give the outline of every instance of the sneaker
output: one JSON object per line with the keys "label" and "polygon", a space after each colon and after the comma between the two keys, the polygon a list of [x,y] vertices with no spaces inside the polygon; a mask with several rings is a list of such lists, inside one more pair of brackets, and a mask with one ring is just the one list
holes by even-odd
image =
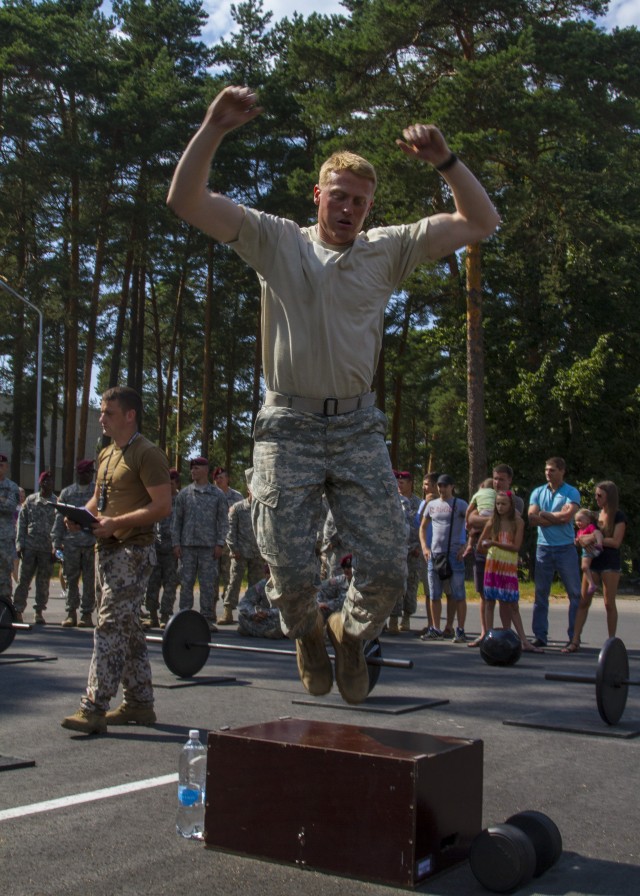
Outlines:
{"label": "sneaker", "polygon": [[46,624],[46,622],[43,615],[41,611],[36,611],[34,617],[34,623],[37,624],[42,625]]}
{"label": "sneaker", "polygon": [[441,636],[443,639],[448,640],[453,640],[455,636],[453,630],[447,627],[442,631]]}
{"label": "sneaker", "polygon": [[326,649],[324,625],[321,615],[317,614],[315,627],[311,632],[296,640],[296,653],[299,675],[305,689],[313,696],[321,696],[330,692],[333,685],[333,669]]}
{"label": "sneaker", "polygon": [[454,643],[466,643],[466,636],[463,628],[457,627],[455,632]]}
{"label": "sneaker", "polygon": [[83,613],[80,618],[78,625],[79,628],[94,628],[94,626],[91,613]]}
{"label": "sneaker", "polygon": [[421,640],[427,641],[428,640],[439,640],[443,638],[443,633],[439,630],[434,627],[429,627],[425,634],[421,635]]}
{"label": "sneaker", "polygon": [[107,729],[107,724],[104,712],[96,709],[90,710],[82,705],[79,710],[71,716],[64,718],[61,724],[63,728],[88,734],[101,733],[106,733]]}
{"label": "sneaker", "polygon": [[231,607],[224,606],[223,615],[217,620],[217,624],[222,626],[231,625],[235,624]]}
{"label": "sneaker", "polygon": [[73,610],[68,613],[68,615],[62,623],[61,622],[62,627],[73,627],[77,626],[77,614],[75,610]]}
{"label": "sneaker", "polygon": [[327,623],[327,633],[335,651],[336,679],[341,696],[348,704],[357,705],[363,702],[368,695],[370,688],[369,674],[364,653],[364,641],[350,635],[344,631],[344,621],[341,611],[331,614]]}
{"label": "sneaker", "polygon": [[389,619],[387,629],[387,634],[393,635],[397,635],[399,632],[399,625],[397,616],[390,616]]}
{"label": "sneaker", "polygon": [[410,621],[411,623],[411,618],[410,614],[403,614],[402,619],[400,623],[399,630],[402,632],[410,632],[411,628]]}
{"label": "sneaker", "polygon": [[154,726],[156,719],[153,704],[128,704],[122,703],[119,707],[106,713],[105,719],[107,725],[117,726],[132,723],[145,726]]}

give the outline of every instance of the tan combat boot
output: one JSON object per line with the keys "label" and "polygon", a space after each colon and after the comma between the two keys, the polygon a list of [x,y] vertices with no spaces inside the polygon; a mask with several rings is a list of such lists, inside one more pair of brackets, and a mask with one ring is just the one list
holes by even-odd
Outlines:
{"label": "tan combat boot", "polygon": [[335,651],[336,679],[340,693],[345,701],[350,704],[355,705],[362,703],[368,695],[370,686],[369,677],[364,651],[364,641],[347,634],[344,630],[344,623],[341,611],[331,614],[327,623],[327,633]]}
{"label": "tan combat boot", "polygon": [[411,618],[410,614],[403,614],[399,629],[402,632],[407,632],[411,631],[411,626],[410,624]]}
{"label": "tan combat boot", "polygon": [[233,610],[229,607],[225,606],[223,611],[223,615],[217,619],[217,624],[222,626],[235,624],[233,616]]}
{"label": "tan combat boot", "polygon": [[61,623],[62,627],[73,627],[77,626],[77,614],[75,610],[70,610],[66,619]]}
{"label": "tan combat boot", "polygon": [[130,723],[146,726],[153,726],[156,721],[156,715],[152,704],[147,705],[122,703],[119,707],[106,713],[105,720],[108,726],[126,725]]}
{"label": "tan combat boot", "polygon": [[397,635],[399,632],[398,616],[390,616],[389,619],[387,629],[387,633],[391,635]]}
{"label": "tan combat boot", "polygon": [[321,614],[318,613],[314,629],[308,634],[296,640],[296,648],[297,662],[300,678],[306,690],[314,696],[320,696],[329,693],[333,684],[333,669],[326,648],[324,626]]}

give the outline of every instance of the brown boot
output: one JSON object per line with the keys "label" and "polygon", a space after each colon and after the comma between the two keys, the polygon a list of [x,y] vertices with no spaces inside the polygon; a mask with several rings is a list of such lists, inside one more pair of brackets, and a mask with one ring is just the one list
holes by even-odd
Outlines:
{"label": "brown boot", "polygon": [[236,624],[233,617],[233,610],[229,607],[225,606],[224,608],[223,615],[217,619],[217,624],[223,626]]}
{"label": "brown boot", "polygon": [[411,626],[410,624],[411,618],[410,614],[403,614],[400,624],[399,628],[400,632],[411,632]]}
{"label": "brown boot", "polygon": [[143,626],[146,628],[160,628],[160,623],[157,611],[155,610],[151,610],[148,619],[143,620]]}
{"label": "brown boot", "polygon": [[335,651],[336,680],[343,699],[348,703],[354,705],[362,703],[368,695],[370,686],[368,670],[364,654],[364,642],[344,632],[344,624],[341,611],[331,614],[327,623],[327,633]]}
{"label": "brown boot", "polygon": [[300,678],[306,690],[313,696],[321,696],[330,692],[333,685],[333,668],[326,649],[324,625],[321,614],[318,613],[315,627],[311,632],[296,640],[296,648],[297,662]]}
{"label": "brown boot", "polygon": [[156,716],[153,705],[129,704],[122,703],[119,707],[106,713],[105,720],[107,725],[111,726],[124,725],[131,723],[150,727],[154,725],[156,721]]}
{"label": "brown boot", "polygon": [[399,632],[398,616],[390,616],[389,619],[387,629],[387,634],[393,635],[397,635]]}
{"label": "brown boot", "polygon": [[61,623],[62,627],[73,627],[77,626],[77,614],[75,610],[71,610],[68,614],[64,621]]}
{"label": "brown boot", "polygon": [[64,719],[61,724],[65,728],[87,734],[100,733],[106,733],[107,729],[107,725],[104,712],[96,709],[91,709],[81,706],[79,710],[71,716]]}
{"label": "brown boot", "polygon": [[94,626],[91,613],[83,613],[78,623],[78,628],[86,628],[90,629],[95,627]]}

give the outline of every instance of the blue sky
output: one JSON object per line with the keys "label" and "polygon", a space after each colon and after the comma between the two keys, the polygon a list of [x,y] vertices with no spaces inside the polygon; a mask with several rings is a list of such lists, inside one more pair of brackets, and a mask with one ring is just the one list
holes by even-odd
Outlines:
{"label": "blue sky", "polygon": [[[233,23],[230,14],[230,3],[226,0],[204,0],[204,8],[210,12],[209,24],[204,35],[206,41],[214,42],[222,35],[228,34]],[[609,13],[601,23],[606,28],[635,26],[640,28],[640,0],[612,0],[609,5]],[[309,4],[303,0],[264,0],[264,9],[273,13],[272,23],[286,17],[291,17],[296,10],[306,17],[309,13]],[[338,0],[315,0],[312,7],[314,12],[327,15],[346,12]]]}

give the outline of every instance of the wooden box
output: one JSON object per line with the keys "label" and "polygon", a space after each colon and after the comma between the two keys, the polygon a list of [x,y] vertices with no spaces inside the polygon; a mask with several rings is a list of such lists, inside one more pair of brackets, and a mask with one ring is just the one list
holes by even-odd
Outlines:
{"label": "wooden box", "polygon": [[322,722],[289,719],[209,734],[204,842],[208,847],[410,888],[467,857],[473,838],[482,830],[483,741]]}

